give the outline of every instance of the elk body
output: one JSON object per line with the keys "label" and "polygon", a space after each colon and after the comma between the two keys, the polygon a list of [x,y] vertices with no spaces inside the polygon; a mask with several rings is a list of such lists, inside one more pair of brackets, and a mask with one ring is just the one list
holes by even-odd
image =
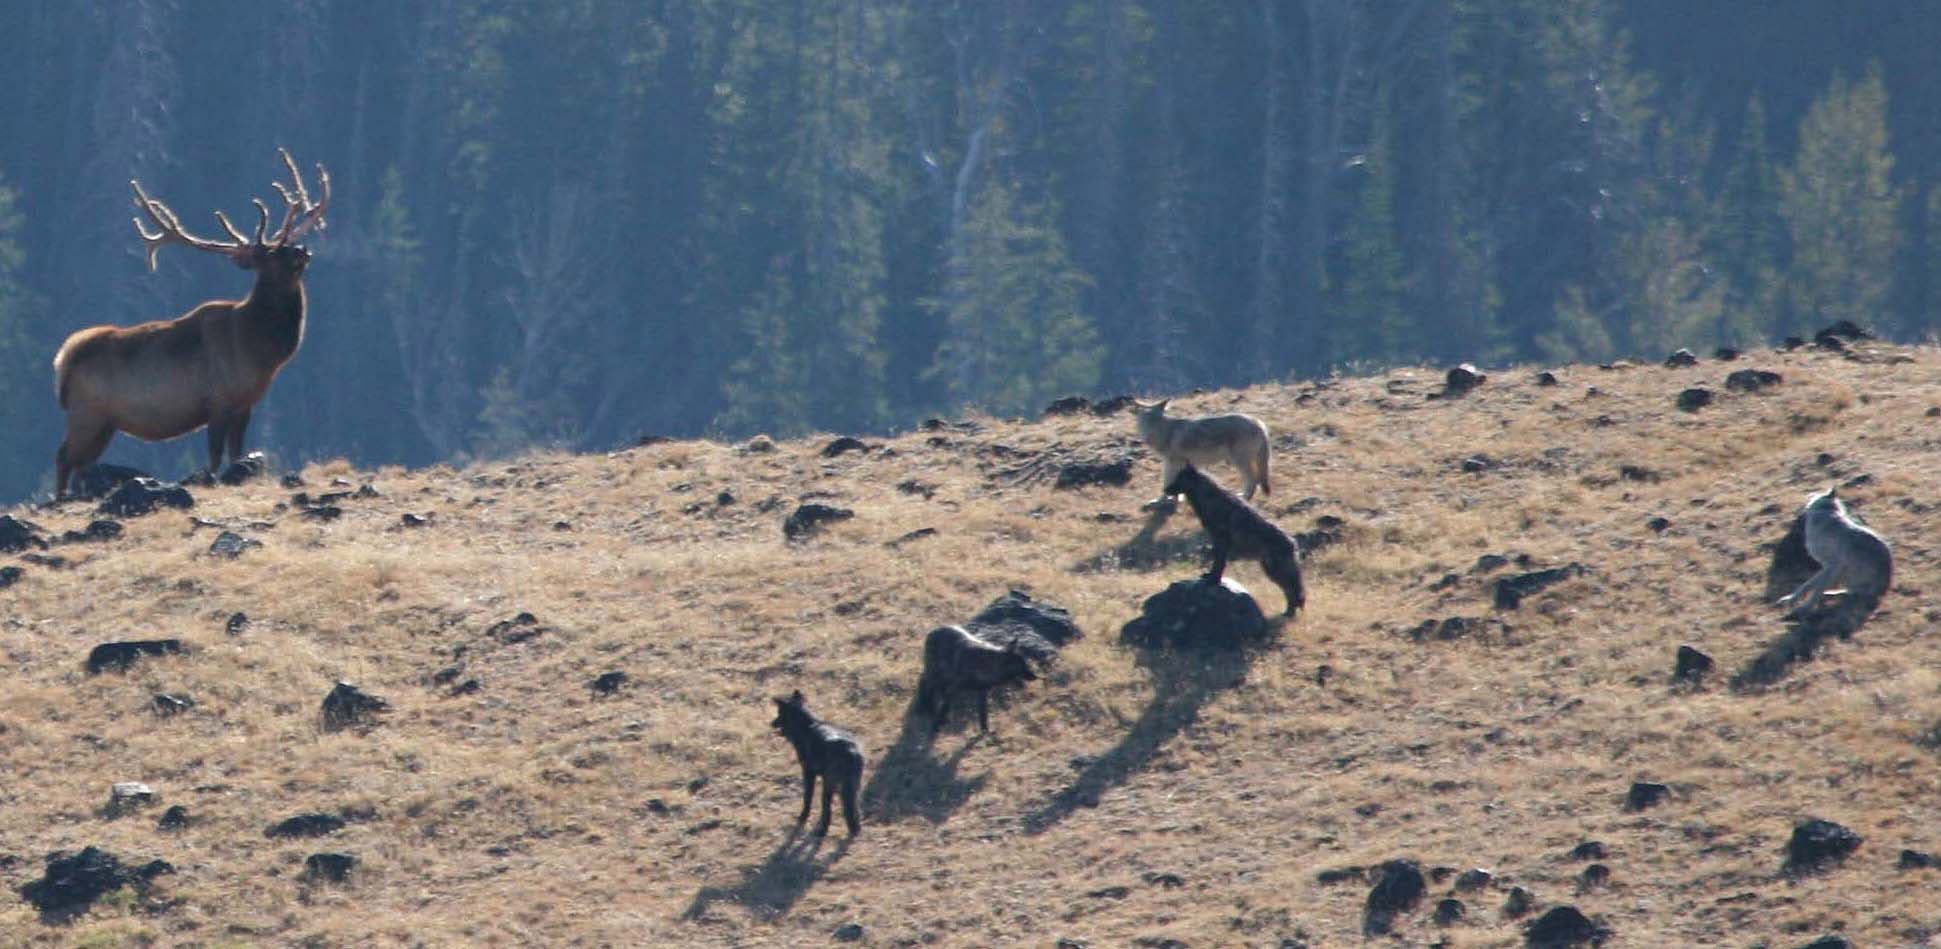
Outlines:
{"label": "elk body", "polygon": [[117,430],[148,441],[165,440],[207,426],[210,472],[217,471],[225,454],[240,459],[251,412],[301,342],[306,305],[302,278],[311,254],[295,241],[310,230],[322,228],[331,193],[328,172],[318,165],[322,196],[313,204],[294,161],[285,150],[280,155],[292,179],[291,187],[272,183],[287,206],[279,228],[267,237],[271,211],[258,199],[259,220],[253,238],[245,238],[221,211],[214,212],[229,240],[209,240],[187,234],[173,211],[132,182],[136,206],[159,231],[151,234],[139,216],[135,221],[152,272],[160,248],[172,243],[220,254],[256,274],[253,289],[242,301],[207,301],[179,318],[126,327],[101,325],[70,334],[54,358],[57,398],[67,417],[66,436],[56,455],[56,498],[64,497],[72,474],[98,459]]}

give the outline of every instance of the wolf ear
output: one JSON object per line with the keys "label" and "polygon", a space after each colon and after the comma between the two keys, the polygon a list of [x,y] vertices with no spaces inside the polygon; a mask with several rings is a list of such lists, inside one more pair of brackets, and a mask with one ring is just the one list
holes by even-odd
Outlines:
{"label": "wolf ear", "polygon": [[802,706],[805,702],[805,697],[801,691],[798,689],[793,691],[788,700],[789,705]]}

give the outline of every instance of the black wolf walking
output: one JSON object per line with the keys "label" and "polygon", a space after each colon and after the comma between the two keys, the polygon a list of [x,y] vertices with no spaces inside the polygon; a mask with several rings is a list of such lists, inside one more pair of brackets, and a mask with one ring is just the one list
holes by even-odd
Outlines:
{"label": "black wolf walking", "polygon": [[952,698],[959,691],[977,692],[980,731],[988,732],[988,694],[992,689],[1014,682],[1035,681],[1037,677],[1025,655],[1017,649],[1016,642],[1003,648],[988,642],[959,626],[943,626],[932,630],[925,639],[923,668],[918,687],[918,706],[930,717],[932,734],[940,729],[948,714]]}
{"label": "black wolf walking", "polygon": [[1191,465],[1187,465],[1164,487],[1168,495],[1184,494],[1212,542],[1212,566],[1203,579],[1217,584],[1230,557],[1256,560],[1269,578],[1281,588],[1286,599],[1285,616],[1294,616],[1306,603],[1300,568],[1297,542],[1244,500],[1222,488]]}
{"label": "black wolf walking", "polygon": [[774,699],[778,712],[772,724],[793,746],[803,772],[803,804],[797,823],[804,823],[810,814],[816,780],[819,775],[823,782],[821,819],[815,833],[819,836],[826,835],[830,827],[832,798],[839,792],[842,798],[844,817],[851,837],[859,833],[860,825],[857,797],[865,761],[864,751],[860,743],[850,732],[818,720],[807,708],[803,694],[797,689],[788,699]]}

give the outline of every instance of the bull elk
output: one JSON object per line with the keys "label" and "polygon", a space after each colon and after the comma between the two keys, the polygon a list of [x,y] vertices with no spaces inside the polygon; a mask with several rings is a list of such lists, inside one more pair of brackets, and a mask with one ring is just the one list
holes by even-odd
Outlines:
{"label": "bull elk", "polygon": [[[220,254],[256,274],[253,289],[243,301],[207,301],[179,318],[127,327],[104,325],[79,330],[68,337],[54,358],[57,398],[68,419],[65,438],[56,455],[56,499],[64,498],[72,474],[98,459],[117,430],[148,441],[166,440],[207,425],[210,473],[216,473],[225,453],[240,459],[250,414],[281,367],[292,357],[302,339],[306,300],[302,279],[311,254],[294,241],[313,229],[322,229],[330,195],[329,173],[318,164],[321,198],[313,203],[292,156],[278,149],[292,185],[271,184],[287,205],[279,228],[266,238],[272,214],[261,199],[252,199],[260,215],[253,239],[246,239],[219,209],[214,214],[229,240],[210,240],[187,233],[172,210],[131,181],[140,216],[134,220],[152,273],[159,249],[171,243]],[[158,230],[151,234],[142,216]]]}

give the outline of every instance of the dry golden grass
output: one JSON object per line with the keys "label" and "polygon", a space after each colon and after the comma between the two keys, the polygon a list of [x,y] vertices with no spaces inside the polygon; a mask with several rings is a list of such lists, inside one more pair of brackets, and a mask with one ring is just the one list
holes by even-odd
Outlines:
{"label": "dry golden grass", "polygon": [[[1254,661],[1135,656],[1115,639],[1145,597],[1200,570],[1187,515],[1157,536],[1177,556],[1147,569],[1113,565],[1159,475],[1143,452],[1131,487],[1061,491],[996,476],[1017,461],[991,446],[1113,456],[1128,449],[1131,418],[1062,418],[887,440],[890,451],[820,459],[821,439],[782,443],[765,455],[703,442],[426,472],[312,466],[310,491],[340,476],[381,490],[327,525],[297,518],[274,485],[198,491],[195,516],[242,527],[266,545],[230,562],[204,555],[213,534],[177,511],[129,520],[120,540],[60,547],[69,569],[35,567],[3,594],[10,685],[0,700],[8,887],[38,877],[43,853],[95,844],[126,858],[174,863],[150,895],[166,908],[110,899],[73,924],[47,926],[17,897],[0,901],[0,942],[31,944],[818,945],[853,920],[871,945],[1180,941],[1193,945],[1358,944],[1365,883],[1319,884],[1317,871],[1408,856],[1428,867],[1489,867],[1501,882],[1446,931],[1428,919],[1447,882],[1398,927],[1406,944],[1515,945],[1523,926],[1498,912],[1509,884],[1599,917],[1624,945],[1793,945],[1842,927],[1861,945],[1919,945],[1941,930],[1937,871],[1895,871],[1899,848],[1941,849],[1936,753],[1917,741],[1941,716],[1941,651],[1919,594],[1938,585],[1929,548],[1941,352],[1867,347],[1865,363],[1820,353],[1766,354],[1684,370],[1567,368],[1557,389],[1513,369],[1461,401],[1429,401],[1434,371],[1182,398],[1182,410],[1244,409],[1266,420],[1278,439],[1272,515],[1295,531],[1322,513],[1347,519],[1346,540],[1309,561],[1310,610]],[[1843,493],[1897,546],[1897,588],[1867,627],[1761,692],[1669,687],[1674,649],[1698,644],[1731,676],[1782,631],[1763,593],[1766,552],[1808,491],[1865,472],[1872,482]],[[995,738],[948,730],[927,753],[902,731],[924,634],[1016,586],[1071,610],[1086,632],[1051,676],[994,710]],[[801,687],[819,713],[858,732],[872,754],[863,836],[791,845],[798,776],[767,699]],[[1526,553],[1540,566],[1582,561],[1592,571],[1499,613],[1473,563],[1484,553]],[[1840,869],[1795,882],[1778,874],[1793,823],[1817,815],[1851,826],[1868,840]],[[342,677],[395,704],[369,733],[320,734],[317,702]],[[179,835],[156,830],[158,808],[109,821],[98,810],[118,780],[143,780],[196,819]],[[192,652],[90,678],[81,660],[98,641],[174,636]],[[374,810],[326,841],[270,841],[263,828],[296,812]],[[805,544],[784,544],[780,521],[805,496],[858,511]],[[353,852],[363,863],[348,887],[303,883],[303,857],[320,849]],[[1592,838],[1608,846],[1612,883],[1580,894],[1569,849]],[[1447,615],[1497,620],[1462,640],[1414,642],[1411,627]],[[1768,395],[1724,393],[1724,373],[1751,364],[1786,375]],[[1638,815],[1619,806],[1638,779],[1671,783],[1674,799]],[[549,630],[510,646],[485,631],[524,610]],[[1678,389],[1704,381],[1721,402],[1694,415],[1671,409]],[[86,524],[87,507],[18,512],[56,531]],[[196,709],[166,720],[148,711],[155,691],[192,695]],[[596,700],[585,683],[611,668],[633,677],[620,696]],[[430,676],[456,662],[480,690],[453,697]],[[1280,594],[1246,563],[1232,571],[1277,612]],[[1480,451],[1502,466],[1465,475],[1459,461]],[[885,542],[924,526],[939,533],[894,548]],[[241,636],[223,631],[234,610],[253,619]],[[1625,464],[1651,469],[1658,481],[1620,479]],[[935,486],[931,498],[897,490],[909,478]],[[406,511],[433,518],[422,530],[397,526]]]}

